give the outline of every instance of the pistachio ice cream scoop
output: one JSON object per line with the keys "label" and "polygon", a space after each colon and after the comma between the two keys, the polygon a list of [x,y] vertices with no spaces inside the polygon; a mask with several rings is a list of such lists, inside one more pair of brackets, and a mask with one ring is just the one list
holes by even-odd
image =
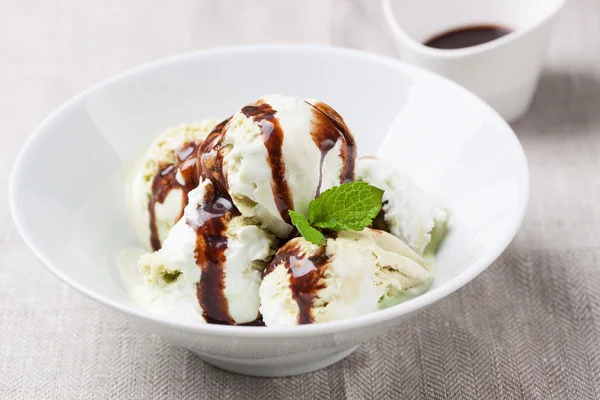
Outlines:
{"label": "pistachio ice cream scoop", "polygon": [[196,124],[181,125],[167,129],[151,144],[142,160],[133,171],[132,178],[128,188],[128,203],[132,219],[142,243],[149,249],[158,251],[170,230],[181,217],[187,201],[187,194],[198,185],[196,166],[196,150],[216,124],[217,120],[209,119]]}
{"label": "pistachio ice cream scoop", "polygon": [[260,288],[260,310],[266,326],[285,326],[333,321],[370,313],[399,303],[423,292],[432,280],[432,276],[424,266],[424,260],[398,238],[386,232],[367,228],[362,231],[344,231],[328,236],[325,246],[318,246],[301,237],[290,240],[278,251],[268,268]]}
{"label": "pistachio ice cream scoop", "polygon": [[384,190],[382,210],[380,216],[376,222],[377,227],[388,231],[406,243],[419,255],[423,255],[426,251],[433,254],[446,232],[449,214],[442,201],[427,193],[418,186],[407,176],[394,168],[391,164],[379,158],[371,157],[363,157],[356,161],[356,178]]}
{"label": "pistachio ice cream scoop", "polygon": [[341,117],[330,107],[323,102],[279,95],[264,96],[256,102],[243,107],[233,115],[220,132],[212,134],[203,145],[202,166],[204,172],[227,192],[242,215],[255,218],[279,237],[286,238],[292,231],[288,210],[294,210],[303,214],[307,213],[309,203],[322,192],[329,188],[354,180],[354,168],[356,153],[354,138]]}
{"label": "pistachio ice cream scoop", "polygon": [[258,293],[262,272],[274,253],[275,237],[248,218],[239,215],[226,198],[215,198],[216,194],[211,182],[206,180],[189,193],[189,202],[185,209],[184,215],[171,230],[159,251],[143,255],[137,263],[144,276],[144,282],[132,290],[137,301],[152,312],[181,320],[233,324],[252,323],[259,318],[259,298]]}

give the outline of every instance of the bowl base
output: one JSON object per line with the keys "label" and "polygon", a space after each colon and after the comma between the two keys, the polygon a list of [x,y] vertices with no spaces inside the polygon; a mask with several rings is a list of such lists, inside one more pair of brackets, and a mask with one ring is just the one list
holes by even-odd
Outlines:
{"label": "bowl base", "polygon": [[279,377],[297,375],[315,371],[329,366],[341,360],[349,355],[356,350],[359,346],[355,346],[341,351],[337,348],[320,351],[316,351],[274,358],[264,359],[240,359],[210,356],[202,353],[193,352],[203,361],[223,370],[244,375],[263,377]]}

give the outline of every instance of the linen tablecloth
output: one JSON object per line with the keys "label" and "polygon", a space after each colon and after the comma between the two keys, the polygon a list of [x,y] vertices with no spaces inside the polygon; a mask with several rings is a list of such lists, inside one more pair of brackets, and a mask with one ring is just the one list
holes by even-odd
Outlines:
{"label": "linen tablecloth", "polygon": [[[264,379],[234,375],[209,366],[188,352],[133,327],[108,310],[64,286],[37,261],[17,235],[9,214],[6,189],[0,190],[0,398],[9,400],[32,399],[234,399],[344,399],[393,398],[416,399],[600,399],[600,114],[600,0],[573,0],[566,6],[550,44],[545,71],[531,111],[513,126],[526,150],[531,169],[531,203],[521,231],[503,255],[472,283],[418,315],[412,322],[367,343],[342,362],[315,373],[288,378]],[[232,0],[196,1],[95,0],[85,1],[0,0],[0,181],[5,189],[12,163],[23,141],[50,111],[88,85],[117,72],[163,56],[220,45],[266,42],[310,42],[352,47],[396,56],[393,42],[386,28],[379,0],[243,1]]]}

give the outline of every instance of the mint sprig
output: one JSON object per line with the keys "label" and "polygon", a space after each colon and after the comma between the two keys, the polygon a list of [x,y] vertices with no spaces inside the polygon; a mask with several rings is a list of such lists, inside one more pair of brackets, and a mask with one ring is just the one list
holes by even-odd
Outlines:
{"label": "mint sprig", "polygon": [[289,210],[289,215],[290,215],[292,224],[297,228],[300,233],[304,238],[312,243],[322,246],[326,244],[326,239],[324,235],[318,230],[312,227],[309,222],[304,215],[294,211]]}
{"label": "mint sprig", "polygon": [[349,230],[360,231],[370,225],[381,209],[382,203],[383,190],[363,182],[350,182],[327,190],[309,204],[308,221],[303,215],[290,210],[292,222],[306,240],[318,245],[324,245],[325,237],[317,228],[338,231]]}

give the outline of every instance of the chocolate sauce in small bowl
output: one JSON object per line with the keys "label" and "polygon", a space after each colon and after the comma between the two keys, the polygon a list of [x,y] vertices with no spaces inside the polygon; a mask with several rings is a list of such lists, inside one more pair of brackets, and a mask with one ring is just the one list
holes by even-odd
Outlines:
{"label": "chocolate sauce in small bowl", "polygon": [[424,45],[432,48],[449,50],[452,49],[457,49],[475,46],[495,40],[512,32],[512,30],[498,25],[474,25],[454,29],[446,32],[441,33],[427,40]]}

